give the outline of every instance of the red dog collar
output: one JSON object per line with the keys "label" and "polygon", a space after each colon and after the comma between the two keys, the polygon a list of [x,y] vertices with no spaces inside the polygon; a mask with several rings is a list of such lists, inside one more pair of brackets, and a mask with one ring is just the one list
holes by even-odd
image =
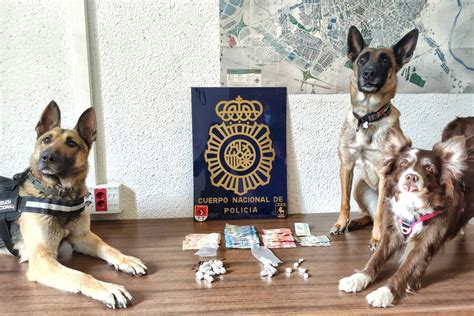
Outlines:
{"label": "red dog collar", "polygon": [[400,220],[400,230],[405,239],[406,239],[412,234],[414,226],[419,223],[422,223],[430,219],[435,217],[443,212],[444,211],[435,211],[432,213],[420,216],[420,218],[419,219],[415,221],[409,222],[403,219]]}

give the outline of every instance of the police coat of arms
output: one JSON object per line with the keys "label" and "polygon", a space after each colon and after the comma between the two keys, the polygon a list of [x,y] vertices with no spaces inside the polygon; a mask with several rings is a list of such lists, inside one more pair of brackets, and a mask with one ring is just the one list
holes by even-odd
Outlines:
{"label": "police coat of arms", "polygon": [[215,186],[230,190],[237,194],[242,195],[262,185],[268,184],[270,180],[270,173],[275,155],[268,126],[256,123],[257,118],[263,113],[263,105],[257,100],[245,100],[239,95],[235,100],[221,101],[216,105],[215,110],[218,116],[222,119],[223,123],[210,127],[209,139],[205,153],[205,159],[208,164],[208,169],[211,174],[211,182]]}
{"label": "police coat of arms", "polygon": [[192,88],[192,100],[194,175],[194,217],[197,222],[209,219],[258,218],[269,217],[285,218],[288,212],[287,195],[286,145],[286,88]]}

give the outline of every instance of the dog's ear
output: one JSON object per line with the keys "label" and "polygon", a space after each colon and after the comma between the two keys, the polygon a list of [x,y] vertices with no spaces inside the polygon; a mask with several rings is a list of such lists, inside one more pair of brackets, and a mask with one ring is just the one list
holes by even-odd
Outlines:
{"label": "dog's ear", "polygon": [[388,131],[383,151],[384,152],[383,167],[382,172],[386,177],[394,171],[395,163],[402,152],[410,148],[411,148],[412,144],[411,140],[398,130],[392,128]]}
{"label": "dog's ear", "polygon": [[392,46],[393,53],[397,62],[397,66],[400,68],[406,63],[410,60],[416,47],[419,33],[418,29],[414,29],[406,34],[399,42]]}
{"label": "dog's ear", "polygon": [[347,57],[353,62],[355,61],[360,54],[363,49],[367,46],[360,32],[355,26],[351,26],[348,33],[347,44]]}
{"label": "dog's ear", "polygon": [[38,138],[45,133],[50,130],[56,127],[60,127],[61,121],[61,115],[60,110],[58,106],[55,101],[51,101],[46,107],[43,112],[35,128]]}
{"label": "dog's ear", "polygon": [[466,140],[464,136],[455,136],[443,142],[436,143],[433,147],[433,152],[440,158],[442,163],[441,178],[441,184],[452,185],[452,182],[460,179],[463,175],[463,171],[467,168],[466,163],[467,157]]}
{"label": "dog's ear", "polygon": [[96,114],[95,109],[91,107],[82,113],[74,129],[76,130],[90,148],[92,144],[96,139]]}

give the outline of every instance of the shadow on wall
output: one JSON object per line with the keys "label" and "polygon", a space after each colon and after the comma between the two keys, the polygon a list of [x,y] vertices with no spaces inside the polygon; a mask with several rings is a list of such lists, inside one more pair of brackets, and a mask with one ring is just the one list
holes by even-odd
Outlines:
{"label": "shadow on wall", "polygon": [[121,217],[123,218],[134,219],[138,218],[136,195],[134,191],[129,188],[129,187],[124,185],[122,189],[122,195],[123,193],[122,200],[122,207],[123,209]]}
{"label": "shadow on wall", "polygon": [[296,152],[294,142],[294,138],[290,136],[293,135],[293,125],[291,121],[290,108],[288,95],[287,97],[287,179],[288,185],[287,189],[288,201],[288,208],[289,214],[301,213],[302,209],[301,203],[303,200],[301,194],[300,184],[300,180],[297,165]]}
{"label": "shadow on wall", "polygon": [[90,63],[91,79],[94,83],[93,86],[97,87],[92,91],[93,95],[93,103],[96,110],[98,124],[97,125],[96,156],[96,176],[99,183],[107,183],[107,160],[105,146],[105,122],[102,103],[103,100],[102,95],[101,68],[99,54],[98,34],[97,25],[97,18],[95,10],[91,8],[93,6],[88,6],[88,28],[90,43],[89,51],[90,55]]}

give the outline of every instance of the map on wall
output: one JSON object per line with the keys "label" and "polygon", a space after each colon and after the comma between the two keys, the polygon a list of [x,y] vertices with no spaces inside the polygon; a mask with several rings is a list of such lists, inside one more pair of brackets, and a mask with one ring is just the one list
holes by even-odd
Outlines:
{"label": "map on wall", "polygon": [[289,93],[348,93],[351,64],[346,57],[346,40],[348,28],[353,24],[360,30],[368,44],[373,47],[392,46],[415,26],[420,32],[417,48],[411,61],[400,70],[398,91],[402,93],[474,93],[474,4],[473,0],[255,0],[220,0],[221,72],[221,85],[226,86],[286,86]]}

